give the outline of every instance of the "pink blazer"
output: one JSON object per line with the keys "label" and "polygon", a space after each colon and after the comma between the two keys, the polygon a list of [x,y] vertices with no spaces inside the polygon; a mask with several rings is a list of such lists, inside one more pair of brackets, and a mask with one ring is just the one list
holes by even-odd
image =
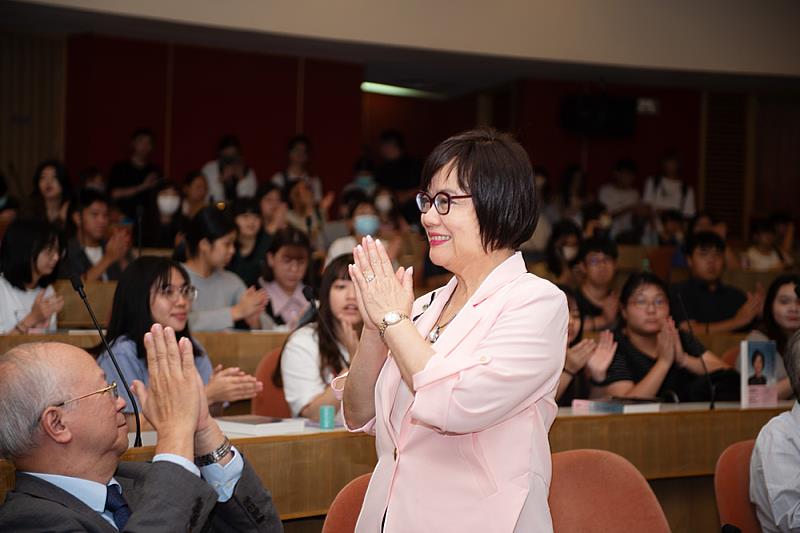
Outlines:
{"label": "pink blazer", "polygon": [[[385,533],[552,531],[547,499],[551,474],[551,465],[548,432],[557,412],[554,395],[565,356],[568,315],[565,295],[549,282],[528,273],[520,252],[496,267],[433,345],[435,354],[423,370],[413,376],[415,392],[397,395],[401,387],[406,387],[391,354],[382,369],[375,388],[376,416],[363,427],[347,429],[375,433],[378,459],[357,524],[357,533],[379,533],[385,512]],[[413,316],[419,333],[427,336],[457,283],[454,277],[446,286],[436,291],[432,304],[430,293],[414,301]],[[397,428],[392,421],[403,420]]]}

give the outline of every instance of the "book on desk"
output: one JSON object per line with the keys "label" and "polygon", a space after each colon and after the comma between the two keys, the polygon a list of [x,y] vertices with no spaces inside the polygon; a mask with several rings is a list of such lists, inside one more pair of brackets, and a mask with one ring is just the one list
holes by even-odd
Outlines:
{"label": "book on desk", "polygon": [[574,414],[625,414],[648,413],[655,413],[660,411],[661,403],[653,399],[613,398],[609,400],[593,400],[577,399],[573,400],[571,406]]}

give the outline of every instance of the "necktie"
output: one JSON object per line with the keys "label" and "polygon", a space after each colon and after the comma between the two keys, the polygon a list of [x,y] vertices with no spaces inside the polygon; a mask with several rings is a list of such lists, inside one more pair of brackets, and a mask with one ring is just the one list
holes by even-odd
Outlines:
{"label": "necktie", "polygon": [[121,494],[120,486],[116,485],[109,485],[107,488],[107,495],[105,509],[106,510],[112,513],[115,524],[120,531],[122,531],[131,515],[131,511],[127,503]]}

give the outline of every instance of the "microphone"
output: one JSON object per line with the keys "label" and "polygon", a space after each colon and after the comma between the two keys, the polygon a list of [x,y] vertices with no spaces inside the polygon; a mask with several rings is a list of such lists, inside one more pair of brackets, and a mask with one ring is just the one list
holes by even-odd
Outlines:
{"label": "microphone", "polygon": [[316,304],[315,291],[310,285],[305,285],[302,291],[304,296],[309,303],[309,308],[304,313],[298,322],[297,329],[313,321],[318,312]]}
{"label": "microphone", "polygon": [[[699,358],[701,362],[705,377],[707,381],[710,394],[710,399],[709,410],[714,410],[715,406],[715,386],[712,381],[706,365],[701,355]],[[683,316],[686,318],[686,322],[689,329],[689,333],[694,337],[694,334],[690,319],[683,301],[682,295],[678,292],[677,295]]]}
{"label": "microphone", "polygon": [[124,376],[101,328],[91,306],[88,301],[81,278],[79,274],[73,274],[70,279],[73,289],[77,292],[84,303],[105,348],[108,353],[123,386],[131,401],[136,422],[136,435],[134,443],[134,447],[142,447],[140,417],[137,404]]}

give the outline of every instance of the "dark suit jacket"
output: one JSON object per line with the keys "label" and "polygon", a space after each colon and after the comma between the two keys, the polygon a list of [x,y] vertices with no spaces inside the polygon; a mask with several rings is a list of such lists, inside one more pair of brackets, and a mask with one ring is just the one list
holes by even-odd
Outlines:
{"label": "dark suit jacket", "polygon": [[[114,478],[119,482],[132,513],[124,531],[153,533],[198,532],[253,532],[276,533],[282,532],[282,525],[270,497],[252,468],[245,459],[243,472],[231,499],[224,503],[218,503],[216,491],[207,483],[176,464],[162,461],[154,463],[122,462],[119,466]],[[6,503],[0,507],[0,532],[41,532],[68,533],[80,532],[113,533],[117,531],[97,513],[72,495],[41,479],[22,473],[16,473],[16,488],[7,495]]]}

